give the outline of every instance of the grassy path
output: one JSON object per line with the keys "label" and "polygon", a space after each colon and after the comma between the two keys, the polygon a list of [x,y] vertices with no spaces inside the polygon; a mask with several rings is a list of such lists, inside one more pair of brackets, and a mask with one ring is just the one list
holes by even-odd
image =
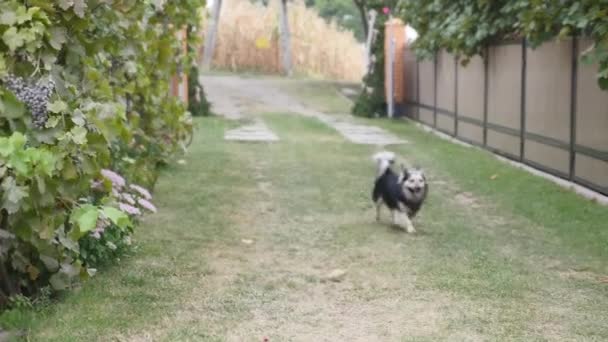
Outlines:
{"label": "grassy path", "polygon": [[[600,281],[608,272],[608,210],[499,162],[486,153],[449,144],[410,125],[369,120],[409,140],[410,144],[391,149],[411,162],[426,167],[431,179],[430,201],[416,221],[420,234],[408,235],[375,222],[369,192],[374,171],[369,157],[375,148],[347,143],[340,135],[315,119],[287,114],[260,114],[269,127],[280,136],[282,142],[271,144],[245,144],[223,141],[223,131],[238,124],[217,118],[202,119],[186,165],[177,165],[165,171],[155,193],[161,212],[148,218],[137,234],[138,253],[105,272],[49,310],[37,314],[30,324],[29,341],[264,341],[435,341],[463,341],[510,340],[527,341],[608,340],[608,285]],[[326,275],[336,268],[347,271],[341,282],[326,281]]]}

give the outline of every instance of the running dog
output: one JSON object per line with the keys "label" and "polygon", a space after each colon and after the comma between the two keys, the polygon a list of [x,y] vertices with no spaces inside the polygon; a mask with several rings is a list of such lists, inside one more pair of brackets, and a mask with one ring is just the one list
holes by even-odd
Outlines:
{"label": "running dog", "polygon": [[377,166],[377,172],[372,195],[372,198],[376,206],[376,220],[380,222],[380,213],[382,205],[386,206],[390,209],[392,217],[392,223],[404,229],[409,233],[415,233],[416,231],[411,221],[420,209],[425,201],[428,191],[428,184],[424,172],[419,169],[415,169],[409,170],[402,165],[402,169],[399,173],[395,173],[391,167],[395,161],[395,155],[393,152],[385,151],[374,154],[373,158]]}

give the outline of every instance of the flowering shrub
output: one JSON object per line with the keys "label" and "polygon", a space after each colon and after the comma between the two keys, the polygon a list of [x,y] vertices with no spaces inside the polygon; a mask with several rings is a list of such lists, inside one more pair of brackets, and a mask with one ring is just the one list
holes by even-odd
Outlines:
{"label": "flowering shrub", "polygon": [[[174,154],[184,150],[193,130],[190,116],[185,105],[169,95],[170,77],[182,70],[189,70],[195,57],[183,51],[182,43],[175,38],[177,30],[187,26],[196,27],[200,21],[196,11],[205,1],[191,0],[162,1],[154,0],[130,1],[104,0],[2,0],[0,7],[0,308],[8,303],[11,296],[34,294],[38,288],[50,285],[56,290],[66,289],[95,273],[97,266],[116,258],[130,246],[130,237],[142,213],[156,211],[149,190],[156,181],[158,165],[169,162]],[[190,45],[198,43],[195,35],[189,35],[186,42]]]}

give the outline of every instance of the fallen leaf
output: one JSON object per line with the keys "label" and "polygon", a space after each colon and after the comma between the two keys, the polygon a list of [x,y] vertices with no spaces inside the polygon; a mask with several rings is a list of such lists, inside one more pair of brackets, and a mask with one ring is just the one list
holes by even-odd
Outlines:
{"label": "fallen leaf", "polygon": [[248,245],[253,244],[254,241],[250,239],[242,239],[241,242]]}
{"label": "fallen leaf", "polygon": [[341,282],[344,278],[345,277],[347,272],[344,270],[340,269],[336,269],[332,271],[326,276],[326,278],[327,280],[335,282]]}
{"label": "fallen leaf", "polygon": [[491,176],[490,179],[493,180],[497,179],[498,178],[498,174],[495,174]]}

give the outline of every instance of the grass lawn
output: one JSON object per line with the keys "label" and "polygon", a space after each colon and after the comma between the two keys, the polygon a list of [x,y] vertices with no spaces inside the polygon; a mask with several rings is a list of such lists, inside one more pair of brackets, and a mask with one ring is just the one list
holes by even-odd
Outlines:
{"label": "grass lawn", "polygon": [[[390,148],[411,164],[423,166],[430,179],[430,200],[414,223],[420,233],[411,236],[388,226],[389,215],[385,210],[384,223],[376,223],[370,193],[374,170],[370,157],[376,148],[348,143],[336,132],[316,119],[283,113],[258,114],[281,139],[278,143],[249,144],[223,141],[223,131],[239,124],[218,118],[197,119],[198,131],[185,165],[176,165],[164,171],[155,193],[159,213],[148,217],[137,233],[138,248],[135,254],[101,273],[77,291],[65,295],[57,304],[37,311],[11,311],[0,316],[0,327],[26,329],[28,341],[261,341],[267,338],[271,341],[487,341],[608,340],[608,284],[601,281],[608,273],[608,209],[586,200],[551,183],[500,162],[487,152],[451,144],[404,122],[360,119],[356,121],[383,127],[410,142]],[[342,111],[347,104],[323,87],[290,86],[307,104],[332,112]],[[328,281],[326,275],[337,268],[347,272],[341,282]]]}

